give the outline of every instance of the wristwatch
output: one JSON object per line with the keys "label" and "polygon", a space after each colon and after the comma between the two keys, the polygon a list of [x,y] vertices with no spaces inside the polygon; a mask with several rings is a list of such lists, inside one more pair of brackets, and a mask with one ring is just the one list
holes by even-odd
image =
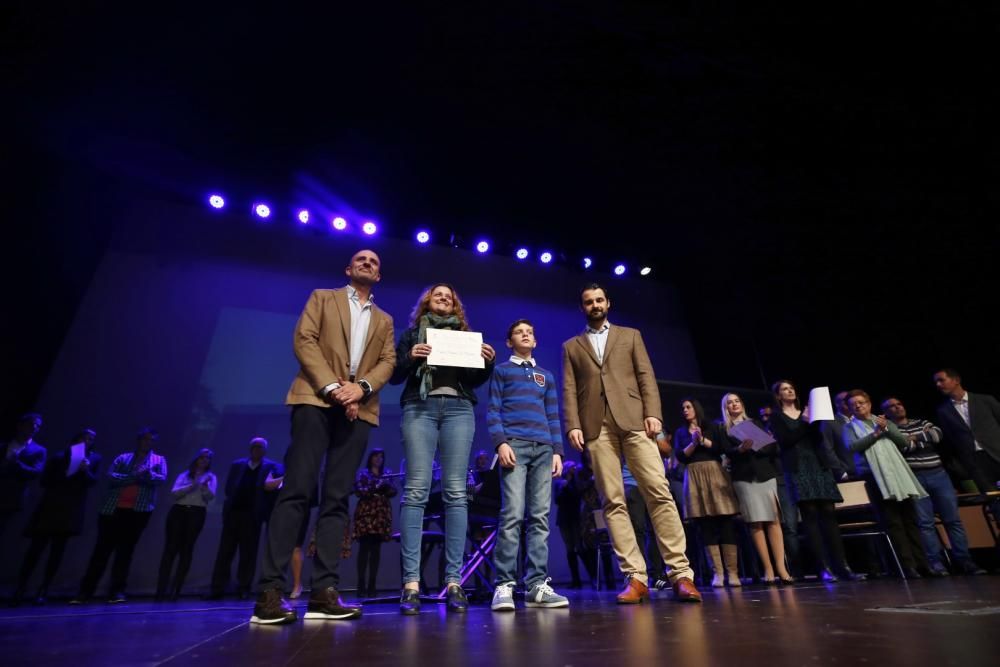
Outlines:
{"label": "wristwatch", "polygon": [[363,389],[363,396],[366,398],[373,393],[373,389],[369,382],[363,378],[359,380],[358,379],[357,384]]}

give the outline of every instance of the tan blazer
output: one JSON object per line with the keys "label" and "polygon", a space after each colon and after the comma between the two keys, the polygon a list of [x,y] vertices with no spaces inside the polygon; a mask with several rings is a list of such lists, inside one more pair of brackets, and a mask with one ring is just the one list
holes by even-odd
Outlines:
{"label": "tan blazer", "polygon": [[632,328],[610,325],[602,366],[599,361],[585,332],[563,343],[563,413],[566,431],[578,428],[582,429],[585,440],[590,441],[600,436],[606,405],[615,421],[623,430],[644,431],[644,417],[654,417],[662,421],[660,397],[653,369],[639,331]]}
{"label": "tan blazer", "polygon": [[[350,372],[350,334],[351,312],[346,288],[313,291],[296,325],[293,344],[294,353],[300,364],[300,369],[286,397],[286,405],[306,404],[321,407],[330,407],[330,403],[318,393],[325,387],[341,378],[348,379]],[[373,305],[365,349],[356,374],[356,379],[366,379],[371,385],[373,393],[359,404],[359,418],[375,426],[379,423],[379,391],[391,376],[395,361],[393,321],[387,313]]]}

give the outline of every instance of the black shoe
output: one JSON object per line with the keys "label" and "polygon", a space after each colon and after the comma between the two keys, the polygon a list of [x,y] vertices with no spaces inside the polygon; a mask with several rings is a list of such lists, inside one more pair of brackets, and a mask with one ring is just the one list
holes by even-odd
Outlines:
{"label": "black shoe", "polygon": [[459,613],[465,613],[468,608],[468,601],[464,591],[461,586],[454,584],[448,586],[448,590],[446,595],[448,611]]}
{"label": "black shoe", "polygon": [[908,568],[903,568],[903,579],[921,579],[921,574],[914,568],[910,567]]}
{"label": "black shoe", "polygon": [[297,618],[297,613],[283,597],[279,589],[273,588],[262,591],[257,599],[250,622],[260,624],[283,624],[295,622]]}
{"label": "black shoe", "polygon": [[219,601],[224,599],[224,593],[217,591],[213,591],[202,596],[202,600],[209,601]]}
{"label": "black shoe", "polygon": [[307,609],[304,619],[309,620],[321,619],[328,620],[346,620],[359,618],[362,614],[362,609],[358,607],[348,606],[344,604],[336,588],[329,587],[324,589],[311,591]]}
{"label": "black shoe", "polygon": [[841,580],[850,581],[862,581],[867,578],[865,574],[859,574],[852,571],[849,567],[845,566],[838,571],[838,576]]}
{"label": "black shoe", "polygon": [[986,570],[980,567],[971,561],[966,561],[959,566],[959,571],[961,574],[973,576],[988,574]]}
{"label": "black shoe", "polygon": [[820,573],[820,578],[822,582],[829,583],[834,583],[840,580],[838,578],[829,568],[824,568]]}
{"label": "black shoe", "polygon": [[69,600],[68,604],[76,606],[88,604],[90,600],[89,596],[84,595],[80,594]]}
{"label": "black shoe", "polygon": [[44,606],[47,602],[48,593],[46,587],[41,587],[38,591],[33,602],[34,605],[39,606]]}
{"label": "black shoe", "polygon": [[110,604],[117,604],[126,603],[127,601],[125,594],[121,592],[118,592],[111,595],[107,601]]}
{"label": "black shoe", "polygon": [[404,615],[415,615],[419,614],[421,606],[420,596],[418,590],[404,589],[401,594],[400,607],[400,612]]}
{"label": "black shoe", "polygon": [[929,578],[942,578],[950,575],[948,572],[942,568],[935,568],[928,567],[924,568],[918,568],[918,572],[924,577]]}

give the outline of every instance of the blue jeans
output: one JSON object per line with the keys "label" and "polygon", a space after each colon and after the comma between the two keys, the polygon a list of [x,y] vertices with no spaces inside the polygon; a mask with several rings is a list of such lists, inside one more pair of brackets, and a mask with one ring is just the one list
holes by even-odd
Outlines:
{"label": "blue jeans", "polygon": [[518,556],[521,528],[525,515],[525,507],[527,502],[528,521],[526,533],[526,562],[524,576],[525,587],[529,589],[535,584],[544,582],[547,577],[549,522],[551,498],[553,452],[551,445],[515,439],[511,439],[508,443],[514,452],[516,463],[513,469],[500,468],[502,501],[499,523],[499,532],[494,554],[496,570],[496,584],[516,582]]}
{"label": "blue jeans", "polygon": [[954,559],[961,563],[971,562],[967,537],[959,514],[956,493],[947,472],[941,467],[930,470],[914,470],[914,474],[929,496],[916,501],[917,519],[928,560],[933,568],[942,568],[942,546],[935,528],[935,512],[939,515],[948,535]]}
{"label": "blue jeans", "polygon": [[420,559],[424,512],[432,483],[432,471],[435,452],[440,448],[442,498],[445,511],[445,583],[458,583],[465,549],[468,513],[467,498],[467,477],[470,453],[475,430],[473,406],[469,400],[459,397],[429,396],[426,400],[409,401],[403,406],[402,429],[407,464],[402,507],[400,512],[401,534],[401,554],[404,584],[420,581]]}

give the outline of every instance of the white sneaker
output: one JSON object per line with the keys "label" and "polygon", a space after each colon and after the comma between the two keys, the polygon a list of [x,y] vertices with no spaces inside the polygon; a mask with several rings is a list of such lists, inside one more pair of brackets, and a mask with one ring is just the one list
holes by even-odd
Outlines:
{"label": "white sneaker", "polygon": [[549,584],[551,578],[546,578],[545,580],[534,585],[528,592],[525,597],[527,607],[560,608],[569,606],[568,598],[560,595],[556,594]]}
{"label": "white sneaker", "polygon": [[491,606],[492,611],[515,611],[515,604],[512,596],[514,585],[513,581],[508,583],[500,584],[496,586]]}

